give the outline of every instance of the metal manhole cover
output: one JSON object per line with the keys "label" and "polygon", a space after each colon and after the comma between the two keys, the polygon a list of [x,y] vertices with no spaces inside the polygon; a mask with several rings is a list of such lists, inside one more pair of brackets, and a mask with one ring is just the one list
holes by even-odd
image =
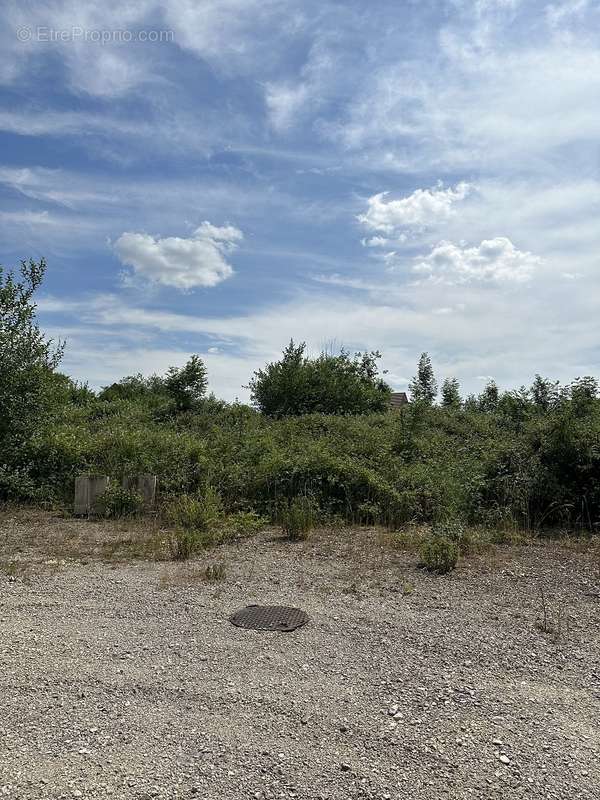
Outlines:
{"label": "metal manhole cover", "polygon": [[268,606],[250,605],[234,613],[229,619],[236,626],[248,629],[287,632],[297,629],[309,621],[308,615],[300,609],[284,606]]}

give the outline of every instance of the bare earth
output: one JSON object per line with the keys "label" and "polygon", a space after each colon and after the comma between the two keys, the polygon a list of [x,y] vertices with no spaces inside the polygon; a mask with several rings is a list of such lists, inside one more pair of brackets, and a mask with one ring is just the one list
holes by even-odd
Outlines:
{"label": "bare earth", "polygon": [[[253,540],[220,548],[185,565],[131,558],[142,539],[155,536],[151,526],[73,521],[43,512],[2,512],[0,523],[0,798],[400,798],[410,800],[449,798],[600,798],[600,721],[599,560],[596,547],[578,548],[556,543],[506,547],[464,563],[453,574],[439,578],[417,570],[415,554],[393,551],[376,531],[319,532],[310,542],[287,543],[273,529]],[[232,627],[227,615],[250,603],[297,605],[309,613],[312,622],[291,634],[251,632]],[[204,568],[222,562],[227,576],[217,583],[205,582]],[[540,586],[546,595],[548,633],[538,629],[543,619]]]}

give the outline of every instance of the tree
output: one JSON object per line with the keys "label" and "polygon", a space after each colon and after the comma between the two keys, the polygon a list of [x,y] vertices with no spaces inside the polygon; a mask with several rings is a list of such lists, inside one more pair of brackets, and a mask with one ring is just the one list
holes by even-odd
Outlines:
{"label": "tree", "polygon": [[567,390],[570,397],[572,410],[579,415],[588,413],[595,405],[595,402],[598,396],[599,386],[598,380],[592,376],[584,376],[576,379],[571,383]]}
{"label": "tree", "polygon": [[147,406],[159,406],[167,404],[177,412],[194,409],[205,396],[208,382],[205,365],[199,356],[193,354],[182,368],[170,367],[164,376],[153,374],[147,377],[139,373],[125,377],[101,390],[98,397],[101,401],[124,401],[139,402]]}
{"label": "tree", "polygon": [[54,382],[53,373],[62,357],[64,347],[60,342],[55,348],[40,330],[36,320],[36,305],[32,298],[44,279],[47,264],[43,258],[37,263],[31,260],[21,262],[20,277],[0,267],[0,472],[9,472],[19,464],[26,461],[26,448],[34,434],[42,430],[47,420],[52,404]]}
{"label": "tree", "polygon": [[461,405],[460,386],[458,380],[454,378],[446,378],[442,386],[441,393],[442,397],[441,406],[448,408],[459,408]]}
{"label": "tree", "polygon": [[531,388],[531,395],[534,405],[539,409],[546,412],[558,402],[560,393],[559,388],[559,381],[553,382],[548,379],[544,379],[537,373]]}
{"label": "tree", "polygon": [[499,392],[498,387],[494,380],[489,380],[483,391],[479,396],[478,401],[479,409],[482,411],[494,411],[498,408],[499,398]]}
{"label": "tree", "polygon": [[249,383],[253,403],[266,415],[274,417],[296,416],[309,413],[344,414],[359,414],[384,411],[388,408],[391,390],[379,376],[377,361],[381,356],[378,352],[350,354],[342,349],[338,355],[324,353],[313,359],[306,356],[306,343],[296,345],[292,340],[283,352],[281,359],[254,373]]}
{"label": "tree", "polygon": [[430,358],[427,352],[421,354],[419,361],[417,374],[412,380],[409,385],[409,389],[413,402],[432,405],[437,395],[437,386]]}
{"label": "tree", "polygon": [[208,383],[205,364],[200,357],[194,354],[182,368],[171,367],[162,381],[166,393],[173,402],[177,411],[184,411],[193,409],[205,395]]}

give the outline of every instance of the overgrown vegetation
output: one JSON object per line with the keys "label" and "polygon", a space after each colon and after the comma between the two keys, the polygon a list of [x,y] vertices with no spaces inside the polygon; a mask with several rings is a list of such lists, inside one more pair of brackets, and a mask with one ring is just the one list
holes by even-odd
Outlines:
{"label": "overgrown vegetation", "polygon": [[[462,399],[457,381],[448,378],[442,385],[441,405],[436,405],[437,385],[430,359],[424,353],[411,386],[415,402],[394,412],[386,410],[390,391],[376,371],[377,354],[307,357],[304,346],[289,345],[280,361],[255,374],[250,383],[256,407],[222,402],[206,394],[208,376],[198,356],[163,376],[129,376],[96,394],[56,372],[62,351],[46,339],[36,326],[33,296],[43,277],[45,264],[24,263],[20,279],[2,274],[0,281],[0,403],[0,498],[69,506],[76,474],[87,472],[105,473],[118,483],[123,475],[148,472],[160,475],[161,500],[174,530],[173,553],[182,559],[202,546],[251,532],[268,520],[283,524],[289,536],[302,535],[317,519],[396,527],[405,523],[486,527],[498,532],[551,527],[595,533],[600,523],[600,403],[596,378],[584,377],[565,387],[537,375],[531,387],[501,393],[492,381],[480,395]],[[112,515],[135,513],[135,499],[113,496],[107,510]],[[447,530],[443,535],[460,554],[468,544]],[[300,519],[308,514],[303,498],[310,498],[310,525]]]}
{"label": "overgrown vegetation", "polygon": [[392,391],[378,374],[377,360],[382,356],[377,352],[357,353],[352,357],[343,348],[338,355],[324,352],[316,359],[307,358],[305,342],[296,346],[292,340],[285,350],[280,361],[268,364],[265,368],[254,373],[249,384],[252,400],[262,413],[277,418],[314,413],[337,414],[361,414],[386,410]]}
{"label": "overgrown vegetation", "polygon": [[117,518],[137,516],[142,513],[144,503],[143,498],[138,492],[123,489],[120,487],[109,487],[98,499],[93,510],[95,514],[106,517]]}
{"label": "overgrown vegetation", "polygon": [[298,541],[307,538],[310,532],[315,525],[316,515],[316,511],[314,502],[310,497],[302,496],[298,496],[288,501],[283,508],[281,514],[282,528],[286,536],[292,541]]}

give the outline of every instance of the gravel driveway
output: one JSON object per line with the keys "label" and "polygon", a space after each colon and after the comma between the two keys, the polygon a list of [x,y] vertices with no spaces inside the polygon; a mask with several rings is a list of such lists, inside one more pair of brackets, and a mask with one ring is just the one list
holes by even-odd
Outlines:
{"label": "gravel driveway", "polygon": [[[388,798],[412,800],[447,798],[600,798],[600,662],[597,552],[554,544],[504,548],[468,562],[446,577],[431,576],[416,569],[414,555],[391,550],[375,531],[322,532],[309,542],[287,543],[270,531],[251,541],[225,546],[187,565],[149,561],[123,561],[98,557],[100,543],[124,536],[124,527],[59,519],[46,513],[4,513],[0,518],[0,784],[0,797],[23,798]],[[232,627],[227,615],[250,603],[295,605],[309,613],[312,622],[292,633],[253,632]],[[217,583],[205,581],[206,564],[223,563],[227,576]],[[544,591],[549,632],[544,633],[540,586]],[[76,559],[69,548],[76,540],[81,546]]]}

